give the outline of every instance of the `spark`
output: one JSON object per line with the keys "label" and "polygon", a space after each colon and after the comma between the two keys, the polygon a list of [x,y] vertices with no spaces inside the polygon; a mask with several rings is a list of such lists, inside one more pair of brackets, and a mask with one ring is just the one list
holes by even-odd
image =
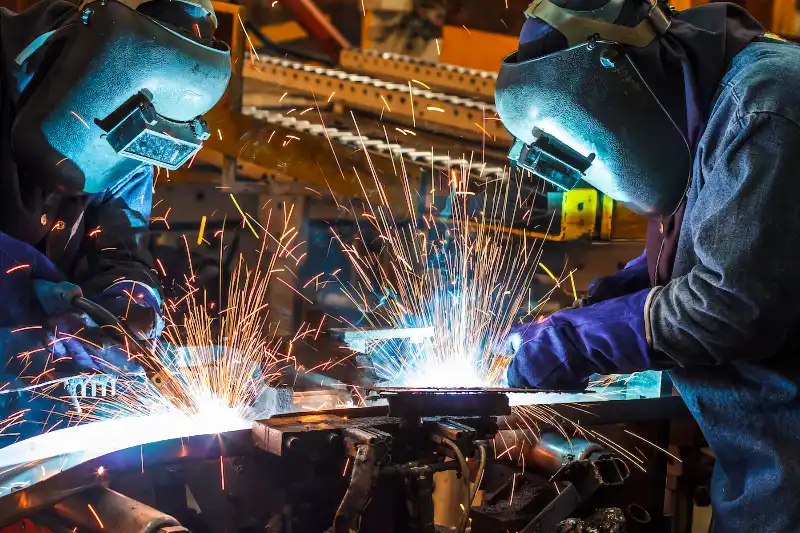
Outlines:
{"label": "spark", "polygon": [[306,113],[306,112],[311,111],[315,108],[312,107],[310,107],[306,109],[299,113],[301,116]]}
{"label": "spark", "polygon": [[381,93],[380,97],[385,105],[387,110],[391,113],[391,109],[390,106],[384,96]]}
{"label": "spark", "polygon": [[240,206],[237,201],[233,194],[231,192],[230,196],[235,206],[241,215],[245,224],[252,232],[256,238],[260,238],[258,234],[250,223],[249,220]]}
{"label": "spark", "polygon": [[539,265],[545,272],[556,284],[560,286],[560,282],[559,281],[549,268],[547,268],[544,264],[540,262]]}
{"label": "spark", "polygon": [[[199,233],[197,241],[197,245],[201,245],[203,241],[205,227],[206,225],[207,218],[206,216],[202,216],[200,226]],[[163,266],[162,269],[163,271]]]}
{"label": "spark", "polygon": [[251,51],[257,60],[261,60],[260,59],[251,39],[249,34],[246,29],[240,14],[236,14],[247,39],[250,47]]}
{"label": "spark", "polygon": [[[363,217],[368,221],[370,231],[377,231],[385,249],[383,254],[360,251],[334,231],[333,237],[350,261],[359,284],[344,283],[341,290],[362,310],[365,327],[388,327],[393,329],[432,328],[437,334],[416,343],[384,342],[373,347],[371,355],[380,383],[389,386],[424,387],[494,387],[502,382],[509,359],[497,356],[497,349],[508,335],[517,315],[527,301],[526,289],[532,283],[539,252],[536,246],[524,245],[512,234],[494,229],[503,225],[506,204],[515,201],[506,180],[489,185],[477,211],[473,205],[473,186],[469,166],[439,177],[443,182],[439,188],[448,196],[451,213],[448,221],[440,223],[433,217],[417,215],[414,191],[407,172],[401,173],[400,179],[406,202],[407,222],[400,223],[385,200],[378,206],[368,205]],[[374,182],[362,186],[384,191],[378,177],[373,177]],[[378,306],[367,300],[372,293],[381,300]],[[430,265],[435,260],[440,266],[431,270]],[[489,217],[500,218],[499,225]],[[361,241],[367,241],[360,228]],[[382,257],[390,258],[387,266]]]}
{"label": "spark", "polygon": [[[88,233],[89,238],[90,237],[94,237],[100,234],[102,231],[100,227],[98,227]],[[166,222],[166,217],[164,217],[164,221]]]}
{"label": "spark", "polygon": [[219,458],[220,471],[221,487],[221,491],[225,492],[225,484],[224,467],[224,463],[223,458],[221,455]]}
{"label": "spark", "polygon": [[414,79],[412,79],[411,82],[416,83],[428,90],[432,89],[426,84],[418,80]]}
{"label": "spark", "polygon": [[17,271],[28,268],[30,268],[30,264],[22,264],[9,268],[6,272],[6,274],[10,274]]}
{"label": "spark", "polygon": [[578,300],[576,288],[573,273],[573,271],[570,271],[569,274],[572,289],[574,300],[576,301]]}
{"label": "spark", "polygon": [[43,329],[41,325],[35,325],[31,326],[27,326],[18,328],[11,330],[11,333],[15,333],[23,331],[38,329]]}
{"label": "spark", "polygon": [[91,505],[92,504],[87,504],[88,508],[98,523],[101,529],[105,529],[103,523],[97,513]]}
{"label": "spark", "polygon": [[489,133],[486,129],[479,124],[478,123],[474,123],[474,124],[481,132],[487,136],[492,138],[494,141],[495,137]]}
{"label": "spark", "polygon": [[411,111],[413,127],[416,127],[416,123],[415,116],[413,101],[413,90],[411,86],[411,82],[409,80],[408,84],[410,100]]}
{"label": "spark", "polygon": [[283,102],[281,101],[285,98],[284,97],[288,95],[288,92],[286,92],[284,93],[283,94],[279,100],[279,102]]}
{"label": "spark", "polygon": [[630,431],[626,429],[625,432],[643,441],[669,456],[678,462],[682,464],[682,460],[676,456],[665,449],[648,440],[641,436]]}
{"label": "spark", "polygon": [[331,93],[327,100],[328,104],[330,102],[335,94],[335,91]]}
{"label": "spark", "polygon": [[79,115],[74,111],[70,111],[70,113],[78,119],[87,129],[91,129],[87,122]]}
{"label": "spark", "polygon": [[63,158],[56,163],[56,166],[60,165],[62,163],[68,159],[68,158],[65,157]]}
{"label": "spark", "polygon": [[439,107],[431,106],[429,106],[425,109],[429,111],[433,111],[443,113],[445,112],[445,110]]}
{"label": "spark", "polygon": [[345,465],[342,474],[343,478],[346,474],[350,463],[350,458],[348,457],[345,463]]}
{"label": "spark", "polygon": [[435,39],[437,51],[437,55],[441,55],[440,45],[439,40],[438,38]]}
{"label": "spark", "polygon": [[167,273],[166,272],[163,264],[160,259],[156,259],[156,262],[162,274],[165,278],[167,277]]}
{"label": "spark", "polygon": [[461,26],[466,30],[468,34],[471,34],[470,30],[464,25]]}
{"label": "spark", "polygon": [[222,132],[221,134],[221,130],[222,129],[218,128],[218,134],[220,141],[223,139]]}
{"label": "spark", "polygon": [[98,476],[102,476],[105,472],[105,467],[103,466],[101,466],[97,468],[96,472]]}

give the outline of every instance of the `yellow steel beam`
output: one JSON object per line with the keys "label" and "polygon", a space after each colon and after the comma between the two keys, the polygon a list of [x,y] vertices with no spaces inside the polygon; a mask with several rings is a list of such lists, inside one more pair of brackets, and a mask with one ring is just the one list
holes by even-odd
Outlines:
{"label": "yellow steel beam", "polygon": [[491,104],[413,87],[411,83],[406,84],[388,83],[365,76],[356,75],[341,71],[310,66],[305,64],[271,57],[262,57],[260,61],[247,61],[244,67],[244,77],[259,81],[313,94],[319,102],[324,102],[332,95],[335,100],[353,108],[379,114],[385,119],[427,129],[446,132],[479,141],[485,139],[488,144],[508,146],[512,139],[496,116],[496,108]]}
{"label": "yellow steel beam", "polygon": [[340,57],[341,66],[347,70],[369,74],[381,78],[389,77],[405,81],[413,79],[418,80],[436,89],[452,91],[456,93],[474,95],[489,101],[494,101],[494,91],[497,77],[497,73],[453,65],[431,62],[408,56],[371,50],[352,49],[343,51]]}
{"label": "yellow steel beam", "polygon": [[[367,156],[364,152],[330,142],[325,136],[311,135],[278,125],[267,123],[256,118],[217,107],[207,114],[206,118],[214,134],[205,142],[203,151],[207,150],[237,159],[238,164],[254,165],[263,171],[261,177],[270,180],[307,182],[320,192],[332,191],[339,197],[365,198],[376,205],[382,204],[381,195],[372,176],[373,170],[385,188],[384,194],[393,207],[405,205],[405,199],[394,167],[389,159],[373,155]],[[416,180],[413,173],[409,178]]]}

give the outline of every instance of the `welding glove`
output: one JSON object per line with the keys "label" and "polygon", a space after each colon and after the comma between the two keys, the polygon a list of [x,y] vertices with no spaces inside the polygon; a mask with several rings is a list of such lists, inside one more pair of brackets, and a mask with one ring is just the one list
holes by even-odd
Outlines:
{"label": "welding glove", "polygon": [[64,358],[73,361],[78,370],[92,370],[112,374],[120,374],[139,373],[143,370],[136,360],[129,357],[122,342],[95,322],[85,313],[78,311],[72,311],[48,317],[45,322],[45,330],[54,359]]}
{"label": "welding glove", "polygon": [[[133,368],[119,348],[113,348],[118,344],[113,341],[82,313],[70,312],[46,317],[34,294],[33,281],[39,279],[55,282],[65,281],[65,277],[49,259],[37,249],[0,232],[0,296],[4,304],[0,307],[0,339],[6,372],[34,376],[46,370],[67,373],[91,369],[107,371],[106,361],[119,368]],[[79,340],[73,336],[86,337],[89,342]]]}
{"label": "welding glove", "polygon": [[645,307],[652,290],[646,289],[585,307],[565,310],[551,315],[543,321],[514,327],[506,343],[505,350],[514,355],[507,372],[508,385],[512,387],[575,390],[586,388],[591,374],[622,374],[662,367],[646,340],[646,327]]}
{"label": "welding glove", "polygon": [[164,327],[164,322],[161,310],[161,300],[158,294],[153,288],[138,282],[130,281],[119,281],[106,289],[100,294],[88,298],[94,302],[102,306],[120,318],[132,332],[148,339],[154,339],[159,337]]}
{"label": "welding glove", "polygon": [[18,327],[24,325],[39,323],[41,318],[32,289],[32,283],[34,279],[43,279],[55,282],[63,281],[65,277],[49,259],[35,248],[4,233],[0,233],[0,298],[2,302],[0,309],[0,326]]}
{"label": "welding glove", "polygon": [[587,295],[577,301],[575,307],[583,307],[635,292],[650,287],[650,281],[647,264],[646,253],[643,254],[627,263],[623,269],[610,276],[599,278],[591,282]]}

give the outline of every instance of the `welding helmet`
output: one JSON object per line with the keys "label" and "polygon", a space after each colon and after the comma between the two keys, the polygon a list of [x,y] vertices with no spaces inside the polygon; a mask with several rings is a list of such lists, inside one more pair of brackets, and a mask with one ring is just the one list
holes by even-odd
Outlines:
{"label": "welding helmet", "polygon": [[626,0],[609,0],[595,9],[579,11],[555,5],[557,0],[535,0],[525,12],[530,21],[559,32],[566,40],[566,46],[557,51],[525,60],[518,60],[519,50],[504,59],[496,85],[496,103],[500,119],[516,140],[508,156],[513,163],[563,190],[570,190],[583,180],[638,213],[649,216],[671,215],[681,202],[689,183],[691,154],[684,134],[645,81],[632,58],[630,47],[645,48],[667,31],[671,23],[669,9],[655,0],[637,0],[647,15],[634,26],[621,25],[617,20]]}
{"label": "welding helmet", "polygon": [[23,70],[29,62],[36,71],[21,93],[11,135],[14,158],[26,180],[35,180],[46,187],[93,193],[106,191],[144,162],[174,170],[190,160],[210,134],[202,115],[217,103],[226,89],[231,70],[230,51],[227,45],[212,38],[217,22],[209,0],[101,0],[83,4],[64,24],[36,39],[16,57],[17,67]]}

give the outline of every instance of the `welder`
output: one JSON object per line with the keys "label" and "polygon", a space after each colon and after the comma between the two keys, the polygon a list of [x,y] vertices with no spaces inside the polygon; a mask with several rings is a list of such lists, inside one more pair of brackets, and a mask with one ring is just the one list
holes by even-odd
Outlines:
{"label": "welder", "polygon": [[177,169],[195,155],[210,132],[202,116],[221,98],[230,77],[230,49],[213,37],[217,22],[210,0],[91,0],[78,6],[63,0],[45,0],[18,14],[0,9],[0,90],[0,343],[4,360],[0,401],[6,414],[30,407],[29,423],[11,431],[25,435],[38,432],[36,407],[15,391],[81,372],[136,372],[137,366],[121,348],[123,341],[84,314],[70,308],[48,316],[34,287],[42,280],[75,283],[86,297],[117,315],[140,337],[156,337],[162,328],[160,284],[147,243],[155,169]]}
{"label": "welder", "polygon": [[800,282],[800,210],[796,204],[800,156],[800,48],[767,33],[747,12],[732,4],[714,3],[680,12],[643,0],[537,0],[528,8],[517,51],[503,60],[495,96],[500,118],[517,141],[510,155],[520,167],[566,190],[584,182],[650,218],[645,253],[615,275],[596,281],[580,305],[515,329],[508,341],[515,355],[507,374],[509,386],[581,388],[590,376],[666,368],[716,455],[712,501],[716,531],[788,532],[800,530],[800,448],[797,444],[800,433]]}

